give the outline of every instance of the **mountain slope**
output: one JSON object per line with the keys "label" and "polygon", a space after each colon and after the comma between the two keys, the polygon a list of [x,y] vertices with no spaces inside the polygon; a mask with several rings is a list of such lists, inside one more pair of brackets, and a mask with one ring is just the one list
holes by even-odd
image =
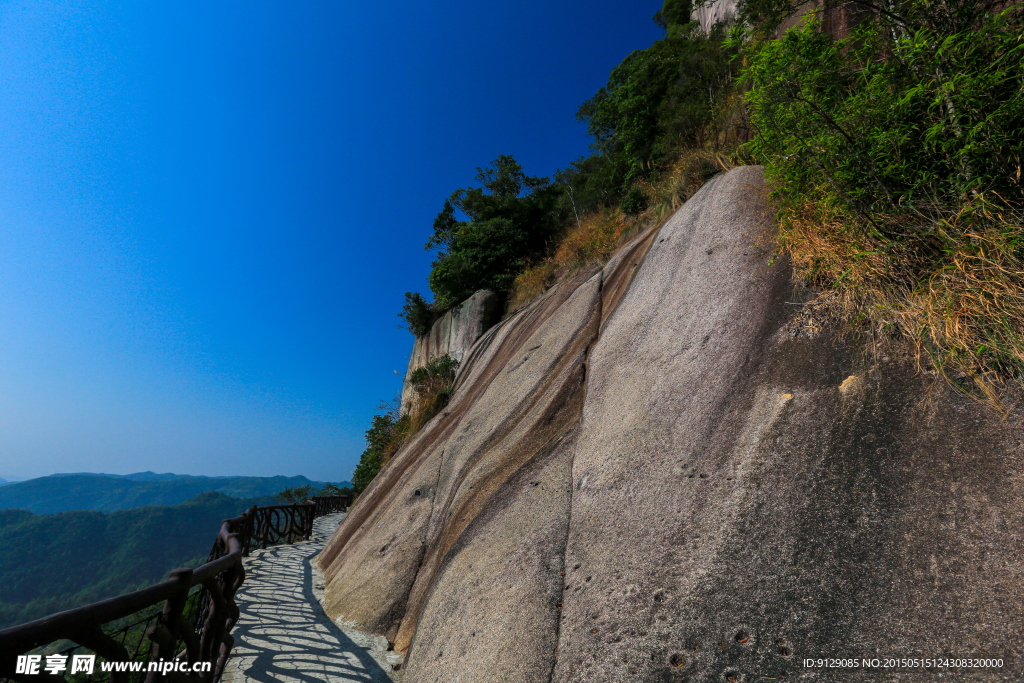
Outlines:
{"label": "mountain slope", "polygon": [[[325,573],[327,608],[332,617],[391,639],[406,656],[405,680],[427,683],[466,680],[481,682],[702,681],[805,678],[804,657],[1001,657],[1002,670],[958,670],[957,680],[1018,680],[1024,671],[1024,493],[1024,430],[921,373],[905,348],[879,349],[796,314],[807,296],[772,249],[772,214],[759,167],[743,167],[712,179],[657,232],[644,255],[642,240],[623,250],[600,272],[590,271],[559,285],[485,334],[461,366],[450,404],[398,452],[364,491],[318,560]],[[822,681],[876,680],[873,671],[811,672]],[[899,671],[900,681],[932,681],[936,672],[918,668]]]}
{"label": "mountain slope", "polygon": [[83,474],[61,474],[8,484],[0,488],[0,509],[22,509],[41,514],[47,514],[72,510],[92,510],[115,511],[150,505],[176,505],[205,492],[214,491],[238,498],[274,495],[284,489],[311,485],[315,493],[325,482],[313,482],[302,476],[288,477],[207,477],[146,472],[127,475]]}
{"label": "mountain slope", "polygon": [[22,510],[0,510],[0,535],[5,551],[0,554],[0,628],[113,596],[157,582],[171,570],[191,562],[205,561],[223,519],[237,516],[253,504],[270,505],[275,503],[270,497],[240,499],[213,492],[207,492],[177,506],[151,506],[109,513],[94,511],[75,511],[52,514],[35,514]]}

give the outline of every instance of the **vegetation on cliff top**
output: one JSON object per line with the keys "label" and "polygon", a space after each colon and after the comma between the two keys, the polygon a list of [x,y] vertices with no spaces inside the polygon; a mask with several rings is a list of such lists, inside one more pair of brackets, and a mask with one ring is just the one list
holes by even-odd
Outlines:
{"label": "vegetation on cliff top", "polygon": [[[1020,5],[997,12],[998,4],[987,0],[966,0],[956,3],[912,2],[878,13],[872,4],[855,0],[846,7],[857,25],[848,37],[838,39],[822,31],[815,18],[774,41],[751,29],[744,50],[748,108],[756,133],[748,149],[764,167],[780,208],[780,240],[804,279],[826,290],[826,296],[843,303],[849,320],[881,336],[911,339],[933,367],[957,389],[1002,409],[1006,389],[1024,384],[1024,186],[1020,181],[1024,135],[1024,44]],[[745,12],[770,30],[794,9],[768,0],[750,0]]]}
{"label": "vegetation on cliff top", "polygon": [[666,34],[647,49],[633,51],[611,73],[607,84],[581,106],[577,114],[593,139],[591,155],[571,162],[551,178],[528,176],[512,155],[502,155],[476,173],[479,186],[455,189],[437,216],[425,248],[437,252],[428,281],[434,298],[430,304],[420,293],[407,293],[402,315],[409,330],[422,335],[439,314],[485,287],[507,298],[517,289],[517,279],[539,266],[546,271],[564,243],[588,244],[576,252],[579,260],[603,259],[628,229],[610,228],[613,222],[634,227],[655,201],[656,187],[672,177],[684,152],[698,149],[722,152],[724,129],[732,124],[738,101],[730,96],[735,78],[734,48],[729,45],[722,27],[705,34],[689,20],[690,2],[667,0],[655,18]]}
{"label": "vegetation on cliff top", "polygon": [[[444,204],[426,247],[438,251],[429,280],[434,300],[410,292],[402,315],[413,333],[424,334],[439,314],[484,286],[502,294],[510,311],[532,300],[557,280],[590,263],[603,261],[630,235],[665,218],[715,173],[740,163],[761,163],[779,206],[779,242],[802,278],[845,309],[845,322],[887,338],[908,340],[957,389],[1003,410],[1007,387],[1024,385],[1024,191],[1020,178],[1024,135],[1024,48],[1020,5],[1004,9],[994,0],[911,1],[886,9],[864,0],[825,10],[846,12],[852,33],[837,37],[824,31],[816,10],[780,37],[780,26],[806,9],[788,0],[741,1],[739,25],[699,31],[687,1],[667,0],[655,18],[666,34],[649,48],[633,52],[611,72],[607,85],[581,106],[577,115],[593,137],[592,155],[573,161],[550,179],[527,176],[512,156],[501,156],[476,176],[482,187],[457,189]],[[396,419],[390,425],[389,449],[413,432]]]}

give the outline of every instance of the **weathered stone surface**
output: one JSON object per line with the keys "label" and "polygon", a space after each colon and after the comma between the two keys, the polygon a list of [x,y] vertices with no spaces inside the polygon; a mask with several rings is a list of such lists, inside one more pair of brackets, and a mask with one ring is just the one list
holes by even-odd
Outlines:
{"label": "weathered stone surface", "polygon": [[691,16],[692,20],[698,22],[702,31],[707,32],[715,24],[719,22],[724,22],[731,23],[738,17],[738,0],[715,0],[694,9]]}
{"label": "weathered stone surface", "polygon": [[480,290],[437,320],[428,333],[415,339],[403,385],[401,401],[403,413],[415,407],[418,397],[410,381],[410,377],[413,371],[428,364],[432,360],[444,355],[448,355],[461,363],[480,336],[495,323],[500,315],[498,295],[489,290]]}
{"label": "weathered stone surface", "polygon": [[[712,180],[664,227],[589,357],[586,403],[576,448],[563,615],[554,681],[716,681],[728,679],[877,680],[877,672],[806,670],[799,663],[804,657],[1003,657],[1006,669],[961,673],[957,680],[1018,680],[1022,671],[1024,547],[1024,482],[1020,430],[919,376],[907,360],[866,367],[858,348],[830,336],[793,340],[781,330],[788,316],[789,272],[760,238],[769,223],[758,168],[743,168]],[[934,680],[935,672],[903,670],[899,681]]]}
{"label": "weathered stone surface", "polygon": [[998,657],[1004,668],[947,672],[949,680],[1018,682],[1024,673],[1024,431],[917,372],[911,358],[876,359],[861,342],[832,335],[792,338],[784,328],[795,307],[789,268],[772,249],[771,214],[759,168],[747,166],[710,180],[662,229],[635,238],[601,271],[584,272],[485,333],[465,357],[450,406],[395,455],[355,505],[323,554],[329,614],[364,630],[388,636],[407,655],[406,682],[461,681],[755,681],[938,680],[937,670],[869,671],[804,669],[803,658]]}
{"label": "weathered stone surface", "polygon": [[[601,304],[601,273],[595,268],[554,289],[519,313],[488,331],[467,356],[448,408],[399,451],[360,498],[320,558],[328,584],[326,594],[329,613],[343,623],[388,636],[400,652],[408,649],[407,676],[429,680],[470,665],[475,673],[472,680],[549,680],[556,642],[561,566],[568,516],[571,444],[582,406],[585,352],[597,335]],[[475,616],[501,603],[502,620],[478,625]],[[468,566],[489,568],[485,579],[464,570]]]}

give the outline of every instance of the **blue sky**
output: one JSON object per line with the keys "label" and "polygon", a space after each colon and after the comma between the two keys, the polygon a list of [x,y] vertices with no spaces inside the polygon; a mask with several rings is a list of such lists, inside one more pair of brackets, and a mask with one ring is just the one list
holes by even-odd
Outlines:
{"label": "blue sky", "polygon": [[146,470],[212,475],[296,475],[323,480],[348,479],[364,446],[363,435],[378,402],[397,393],[413,339],[396,318],[406,291],[425,291],[431,255],[422,249],[443,199],[499,154],[513,154],[529,174],[547,175],[587,152],[589,140],[574,113],[627,54],[656,40],[661,32],[651,20],[661,1],[390,2],[38,2],[0,4],[0,477],[22,478],[77,471],[124,473]]}

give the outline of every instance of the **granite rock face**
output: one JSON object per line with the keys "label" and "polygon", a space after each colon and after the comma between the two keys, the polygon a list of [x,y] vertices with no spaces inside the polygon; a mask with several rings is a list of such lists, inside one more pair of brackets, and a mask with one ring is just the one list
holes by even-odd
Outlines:
{"label": "granite rock face", "polygon": [[664,225],[623,248],[604,269],[582,273],[482,335],[465,359],[451,404],[398,453],[359,499],[322,555],[330,616],[390,638],[406,654],[405,682],[759,681],[938,680],[939,669],[806,669],[804,658],[999,658],[1003,667],[947,669],[943,680],[1020,682],[1024,666],[1024,430],[935,382],[903,354],[871,354],[863,342],[829,333],[794,337],[786,327],[799,302],[788,266],[772,251],[771,214],[759,168],[743,167],[712,179]]}
{"label": "granite rock face", "polygon": [[500,317],[498,296],[490,290],[480,290],[437,320],[426,335],[416,337],[404,381],[401,400],[403,414],[414,408],[418,400],[418,396],[410,381],[410,377],[414,370],[441,356],[447,355],[461,363],[465,358],[474,344]]}
{"label": "granite rock face", "polygon": [[716,1],[704,4],[694,9],[691,16],[692,20],[698,22],[702,31],[707,32],[717,23],[721,22],[732,23],[738,16],[738,0],[714,0]]}

